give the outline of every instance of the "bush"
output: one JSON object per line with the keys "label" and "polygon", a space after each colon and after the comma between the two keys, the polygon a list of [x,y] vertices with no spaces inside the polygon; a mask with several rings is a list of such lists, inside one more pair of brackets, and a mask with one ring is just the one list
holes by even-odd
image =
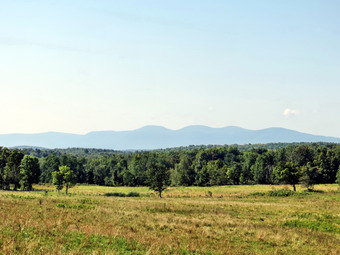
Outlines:
{"label": "bush", "polygon": [[264,196],[267,194],[264,192],[252,192],[254,193],[250,193],[249,196],[256,196],[254,197],[259,196]]}
{"label": "bush", "polygon": [[130,197],[140,197],[140,194],[137,192],[130,192],[125,196]]}
{"label": "bush", "polygon": [[109,193],[105,193],[104,196],[108,196],[108,197],[112,196],[117,197],[125,197],[125,194],[120,192],[113,192]]}
{"label": "bush", "polygon": [[321,190],[308,189],[302,192],[306,193],[324,193],[324,191],[322,190]]}
{"label": "bush", "polygon": [[280,197],[285,197],[290,196],[295,194],[295,192],[290,190],[272,190],[274,191],[269,191],[268,194],[269,196]]}
{"label": "bush", "polygon": [[111,196],[116,197],[139,197],[140,195],[139,193],[135,192],[130,192],[126,194],[125,193],[117,192],[113,192],[109,193],[105,193],[104,196],[111,197]]}

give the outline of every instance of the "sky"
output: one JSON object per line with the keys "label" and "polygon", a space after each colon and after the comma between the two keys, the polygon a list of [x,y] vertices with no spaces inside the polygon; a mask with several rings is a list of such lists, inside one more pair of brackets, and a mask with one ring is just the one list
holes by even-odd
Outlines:
{"label": "sky", "polygon": [[132,130],[147,125],[160,125],[172,129],[178,129],[190,125],[205,125],[213,127],[238,126],[249,129],[260,129],[272,127],[283,127],[313,134],[340,137],[340,0],[287,0],[283,1],[263,0],[222,1],[184,0],[161,1],[157,0],[0,0],[0,134],[13,133],[35,133],[53,131],[83,134],[91,131],[108,130]]}

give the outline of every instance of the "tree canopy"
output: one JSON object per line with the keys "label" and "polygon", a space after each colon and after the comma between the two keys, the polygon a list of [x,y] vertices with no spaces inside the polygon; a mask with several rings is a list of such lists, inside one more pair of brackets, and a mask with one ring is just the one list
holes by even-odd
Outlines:
{"label": "tree canopy", "polygon": [[[221,146],[193,146],[152,151],[121,152],[104,150],[88,149],[49,150],[35,149],[28,149],[20,150],[16,149],[0,148],[0,189],[31,189],[31,183],[57,183],[57,188],[66,188],[65,175],[64,171],[69,171],[73,173],[68,176],[73,178],[68,181],[67,189],[75,183],[83,183],[112,186],[149,186],[159,190],[169,185],[174,186],[201,186],[251,184],[276,184],[280,183],[294,185],[301,183],[309,187],[319,183],[334,183],[339,180],[340,154],[340,144],[313,143],[304,144],[271,144],[267,145]],[[64,170],[60,170],[60,166],[68,166],[70,169]]]}

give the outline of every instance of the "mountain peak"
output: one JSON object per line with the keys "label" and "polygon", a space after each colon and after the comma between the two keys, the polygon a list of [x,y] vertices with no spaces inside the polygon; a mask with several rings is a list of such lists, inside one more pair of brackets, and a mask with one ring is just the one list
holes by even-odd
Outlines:
{"label": "mountain peak", "polygon": [[138,129],[133,130],[130,132],[137,131],[171,131],[171,129],[166,128],[162,126],[156,125],[146,125],[148,126],[144,126]]}

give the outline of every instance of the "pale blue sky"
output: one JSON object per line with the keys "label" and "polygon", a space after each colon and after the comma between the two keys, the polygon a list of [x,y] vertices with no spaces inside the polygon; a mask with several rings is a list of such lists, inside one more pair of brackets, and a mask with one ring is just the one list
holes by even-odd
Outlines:
{"label": "pale blue sky", "polygon": [[340,1],[320,0],[278,1],[272,0],[225,1],[178,0],[164,1],[124,0],[120,1],[94,0],[0,0],[0,114],[1,118],[0,133],[32,133],[50,131],[81,133],[97,130],[130,130],[146,125],[160,125],[174,129],[197,124],[219,127],[233,125],[251,129],[257,129],[278,126],[315,134],[340,137]]}

